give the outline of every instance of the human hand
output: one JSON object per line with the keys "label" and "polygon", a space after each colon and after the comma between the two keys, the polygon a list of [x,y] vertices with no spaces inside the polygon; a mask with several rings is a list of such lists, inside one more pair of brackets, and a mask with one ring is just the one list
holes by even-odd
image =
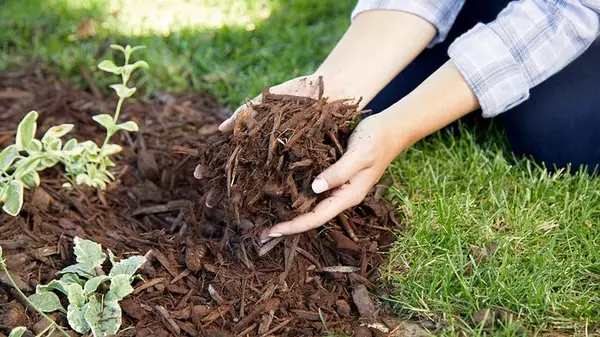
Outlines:
{"label": "human hand", "polygon": [[[342,89],[322,76],[315,74],[303,76],[292,79],[278,85],[269,88],[269,91],[273,94],[291,95],[296,96],[307,97],[317,99],[320,93],[329,100],[342,99],[346,99],[353,96],[344,97],[349,94]],[[260,94],[247,103],[237,108],[231,117],[222,123],[219,127],[220,132],[231,132],[235,125],[236,118],[242,111],[247,110],[252,111],[251,104],[259,104],[262,99],[262,94]],[[319,90],[323,90],[322,94]]]}
{"label": "human hand", "polygon": [[393,141],[392,132],[389,128],[390,123],[388,115],[381,114],[368,117],[359,123],[349,140],[347,151],[336,163],[325,170],[313,181],[312,186],[313,191],[318,194],[331,190],[329,196],[318,204],[311,212],[299,216],[289,221],[275,225],[261,234],[261,241],[265,242],[272,238],[303,232],[323,225],[347,209],[357,205],[362,201],[369,191],[379,180],[390,163],[404,148],[401,141]]}

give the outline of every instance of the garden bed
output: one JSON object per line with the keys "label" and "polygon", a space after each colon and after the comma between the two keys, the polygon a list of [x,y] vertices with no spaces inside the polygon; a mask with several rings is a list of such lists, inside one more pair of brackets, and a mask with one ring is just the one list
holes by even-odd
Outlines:
{"label": "garden bed", "polygon": [[[314,231],[278,239],[261,246],[255,235],[261,226],[255,221],[231,222],[218,207],[206,210],[207,194],[227,176],[207,182],[193,177],[199,161],[216,168],[224,163],[210,164],[217,156],[202,144],[225,139],[216,128],[227,115],[211,96],[200,94],[174,96],[157,92],[152,99],[127,102],[123,108],[122,119],[135,121],[140,127],[138,134],[118,133],[113,140],[125,149],[115,157],[115,180],[104,192],[78,187],[68,190],[61,186],[65,182],[59,167],[44,172],[41,186],[27,192],[22,213],[14,218],[0,212],[0,241],[8,267],[20,288],[30,295],[38,284],[45,284],[55,278],[56,272],[73,262],[73,238],[77,236],[94,241],[111,250],[120,258],[133,254],[144,255],[149,259],[140,271],[144,280],[136,283],[134,293],[121,302],[124,314],[121,336],[316,336],[334,332],[360,336],[398,334],[404,327],[383,313],[372,293],[377,293],[378,269],[385,261],[380,252],[396,240],[389,227],[400,229],[393,213],[376,200],[374,189],[365,202],[331,223],[327,231]],[[39,132],[61,123],[75,123],[74,136],[102,143],[104,132],[90,117],[113,110],[117,99],[105,99],[93,84],[91,92],[79,91],[59,83],[48,83],[33,71],[0,74],[0,149],[14,142],[16,126],[29,110],[39,110]],[[37,333],[43,327],[39,316],[25,307],[8,284],[4,275],[0,273],[0,336],[20,324]],[[295,177],[299,192],[294,201],[297,207],[307,207],[308,189],[313,176],[330,162]],[[271,97],[271,104],[302,104],[297,101]],[[294,213],[282,208],[280,214],[264,220],[279,220]],[[276,204],[270,203],[258,212],[277,212]],[[55,316],[61,326],[68,326],[64,317]],[[333,159],[340,155],[329,151]],[[201,154],[213,154],[200,160]],[[287,174],[280,177],[289,182]]]}

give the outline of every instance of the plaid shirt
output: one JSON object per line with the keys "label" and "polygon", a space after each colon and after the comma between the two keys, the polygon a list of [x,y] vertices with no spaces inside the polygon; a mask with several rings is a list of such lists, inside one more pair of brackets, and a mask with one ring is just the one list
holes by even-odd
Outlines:
{"label": "plaid shirt", "polygon": [[[493,117],[525,101],[529,96],[529,90],[559,71],[583,53],[594,41],[600,33],[600,0],[525,0],[511,2],[498,16],[495,21],[485,24],[480,23],[454,41],[449,47],[448,54],[460,71],[479,101],[484,117]],[[430,46],[434,46],[445,39],[465,0],[359,0],[352,14],[352,19],[362,12],[372,10],[398,10],[418,15],[433,24],[437,29],[437,34]]]}

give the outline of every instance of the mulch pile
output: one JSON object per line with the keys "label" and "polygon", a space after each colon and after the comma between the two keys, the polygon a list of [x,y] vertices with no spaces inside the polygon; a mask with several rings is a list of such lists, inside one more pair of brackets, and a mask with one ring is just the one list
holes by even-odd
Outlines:
{"label": "mulch pile", "polygon": [[[59,167],[43,173],[41,186],[33,191],[27,191],[24,208],[20,216],[13,218],[0,212],[0,242],[9,268],[23,292],[31,293],[37,284],[50,282],[58,270],[73,263],[72,238],[78,236],[95,241],[122,257],[132,253],[146,255],[150,260],[140,271],[145,280],[135,284],[135,293],[123,301],[123,336],[316,336],[337,332],[358,336],[387,335],[381,331],[399,331],[399,324],[379,310],[377,302],[368,292],[377,292],[378,267],[385,261],[379,253],[396,238],[385,226],[399,226],[388,208],[375,200],[375,188],[365,202],[328,224],[327,229],[273,240],[262,246],[254,235],[264,226],[287,219],[312,207],[319,200],[309,191],[312,178],[342,155],[349,131],[347,122],[355,115],[355,108],[345,103],[265,95],[265,101],[255,107],[256,117],[243,119],[232,136],[221,135],[216,128],[227,115],[211,96],[200,94],[176,96],[156,92],[151,100],[126,101],[122,115],[124,120],[132,119],[140,125],[140,133],[118,133],[114,139],[125,151],[115,156],[117,180],[104,192],[79,187],[68,191],[60,186],[64,181]],[[104,130],[90,118],[99,113],[112,113],[117,100],[103,98],[98,89],[91,84],[91,92],[76,90],[64,84],[47,82],[33,71],[0,74],[0,149],[13,143],[17,123],[30,109],[39,111],[38,129],[41,134],[52,125],[71,123],[76,125],[73,135],[80,139],[103,140]],[[34,312],[26,309],[0,272],[0,336],[14,326],[24,325],[37,334],[43,324]],[[65,318],[56,315],[60,324],[67,326]]]}
{"label": "mulch pile", "polygon": [[[311,191],[311,184],[316,176],[338,160],[344,154],[352,125],[359,113],[358,104],[348,104],[345,100],[329,101],[321,95],[316,99],[287,95],[272,94],[265,87],[260,104],[251,104],[251,108],[241,111],[231,136],[221,135],[211,137],[198,145],[197,154],[192,151],[182,151],[198,156],[199,165],[195,171],[196,178],[200,180],[206,208],[226,209],[230,220],[246,223],[250,220],[259,228],[290,220],[309,211],[320,201],[328,197],[329,192],[318,196]],[[386,204],[377,202],[372,192],[361,206],[349,210],[338,218],[339,224],[353,241],[359,241],[354,233],[358,224],[386,227],[390,218],[394,220],[392,211]]]}

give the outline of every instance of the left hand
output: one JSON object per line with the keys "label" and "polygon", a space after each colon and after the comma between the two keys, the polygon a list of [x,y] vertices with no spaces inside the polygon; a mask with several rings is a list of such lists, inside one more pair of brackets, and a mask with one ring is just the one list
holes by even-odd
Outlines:
{"label": "left hand", "polygon": [[347,150],[339,160],[320,174],[312,183],[312,188],[315,193],[319,194],[332,189],[330,196],[315,206],[314,210],[299,216],[290,221],[278,224],[260,234],[263,243],[272,238],[303,232],[323,225],[347,209],[361,203],[369,191],[379,180],[391,162],[403,149],[400,142],[393,135],[393,130],[389,130],[390,122],[384,112],[377,115],[370,116],[359,123],[349,140]]}

